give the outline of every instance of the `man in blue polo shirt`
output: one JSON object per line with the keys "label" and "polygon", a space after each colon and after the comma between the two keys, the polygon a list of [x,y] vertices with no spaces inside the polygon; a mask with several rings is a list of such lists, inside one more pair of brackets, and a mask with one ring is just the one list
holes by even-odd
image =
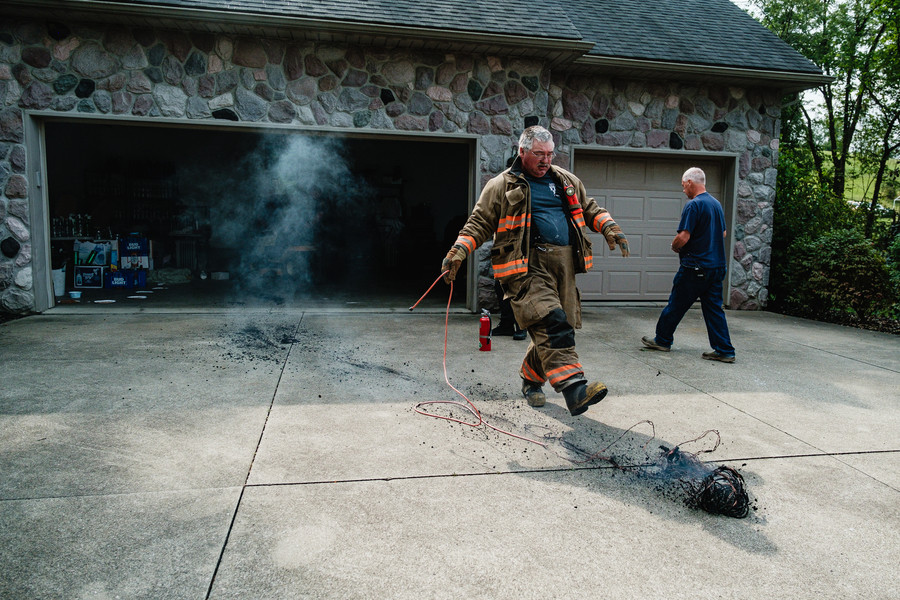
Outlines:
{"label": "man in blue polo shirt", "polygon": [[678,234],[674,237],[671,248],[680,255],[680,267],[674,278],[670,297],[657,322],[655,337],[643,337],[642,342],[648,349],[670,352],[676,328],[692,304],[699,298],[712,352],[703,352],[702,359],[731,363],[735,362],[735,350],[732,345],[722,304],[723,280],[726,273],[724,242],[726,230],[724,213],[720,202],[706,191],[706,175],[701,169],[694,167],[687,170],[682,177],[683,190],[689,201],[683,210],[678,228]]}

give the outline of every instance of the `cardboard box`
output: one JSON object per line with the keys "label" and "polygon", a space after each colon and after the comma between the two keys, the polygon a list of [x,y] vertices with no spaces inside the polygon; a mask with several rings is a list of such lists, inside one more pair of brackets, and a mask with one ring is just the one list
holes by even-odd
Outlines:
{"label": "cardboard box", "polygon": [[105,266],[85,265],[74,265],[73,280],[75,288],[102,288],[104,283],[104,274],[106,270]]}
{"label": "cardboard box", "polygon": [[137,270],[126,269],[105,272],[104,287],[111,289],[131,289],[137,287],[145,287],[147,279],[147,271],[143,270]]}
{"label": "cardboard box", "polygon": [[133,270],[142,269],[150,269],[150,259],[149,255],[122,255],[120,258],[120,265],[122,269],[129,269]]}
{"label": "cardboard box", "polygon": [[104,287],[111,289],[132,289],[135,285],[133,271],[129,270],[117,270],[115,271],[109,271],[105,274]]}
{"label": "cardboard box", "polygon": [[141,237],[130,236],[119,238],[117,251],[119,258],[119,263],[122,269],[148,269],[152,268],[151,254],[151,242],[147,238]]}
{"label": "cardboard box", "polygon": [[77,265],[87,265],[106,266],[111,264],[112,252],[112,242],[108,241],[89,241],[75,240],[72,244]]}
{"label": "cardboard box", "polygon": [[131,255],[149,255],[149,239],[142,237],[128,236],[130,237],[123,237],[118,240],[118,248],[120,256]]}

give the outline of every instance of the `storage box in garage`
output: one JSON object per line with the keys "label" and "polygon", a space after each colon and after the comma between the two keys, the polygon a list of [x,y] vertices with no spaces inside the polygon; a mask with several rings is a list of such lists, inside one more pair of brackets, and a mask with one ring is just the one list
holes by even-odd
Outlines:
{"label": "storage box in garage", "polygon": [[89,265],[106,266],[110,264],[112,252],[112,242],[104,240],[94,241],[89,241],[75,240],[73,244],[74,256],[78,265]]}
{"label": "storage box in garage", "polygon": [[105,266],[85,265],[75,265],[73,275],[73,283],[75,288],[102,288],[104,283],[104,274],[106,270]]}
{"label": "storage box in garage", "polygon": [[129,255],[149,255],[149,241],[146,237],[131,236],[119,238],[118,248],[120,256]]}
{"label": "storage box in garage", "polygon": [[150,242],[147,238],[134,236],[129,236],[118,239],[118,247],[119,263],[122,269],[147,269],[151,268],[150,253]]}
{"label": "storage box in garage", "polygon": [[143,270],[137,270],[126,269],[122,270],[111,271],[105,272],[104,287],[112,289],[131,289],[135,287],[142,287],[146,286],[147,276],[147,271]]}
{"label": "storage box in garage", "polygon": [[135,271],[128,269],[124,270],[106,271],[104,279],[104,287],[111,289],[131,289],[136,286],[135,277]]}
{"label": "storage box in garage", "polygon": [[149,255],[124,255],[120,257],[120,265],[122,269],[130,269],[134,270],[141,269],[150,269],[150,259]]}

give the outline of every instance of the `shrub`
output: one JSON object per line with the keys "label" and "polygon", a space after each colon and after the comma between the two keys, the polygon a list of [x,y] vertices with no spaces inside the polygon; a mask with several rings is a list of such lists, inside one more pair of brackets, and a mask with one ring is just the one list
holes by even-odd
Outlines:
{"label": "shrub", "polygon": [[900,279],[900,235],[897,235],[888,246],[887,251],[887,263],[890,270],[892,279]]}
{"label": "shrub", "polygon": [[893,239],[892,243],[888,245],[887,252],[887,263],[893,288],[894,298],[894,304],[890,312],[889,316],[895,319],[900,319],[900,235],[896,235]]}
{"label": "shrub", "polygon": [[854,229],[834,229],[816,237],[803,237],[790,246],[788,253],[789,261],[783,272],[785,278],[786,300],[788,307],[803,314],[822,316],[834,311],[842,312],[851,311],[863,318],[876,314],[887,313],[895,300],[895,292],[891,282],[890,271],[884,258],[860,232]]}
{"label": "shrub", "polygon": [[769,294],[769,307],[775,310],[789,310],[788,299],[795,295],[795,286],[788,273],[796,261],[790,249],[799,240],[816,237],[821,232],[834,229],[854,229],[863,230],[864,220],[859,213],[841,199],[834,197],[830,190],[817,180],[808,151],[784,147],[780,153],[778,169],[777,196],[775,203]]}

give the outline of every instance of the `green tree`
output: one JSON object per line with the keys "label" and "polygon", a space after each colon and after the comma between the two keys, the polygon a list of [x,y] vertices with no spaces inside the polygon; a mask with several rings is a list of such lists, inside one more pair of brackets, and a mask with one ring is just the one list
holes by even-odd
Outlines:
{"label": "green tree", "polygon": [[800,98],[795,97],[784,102],[781,117],[781,131],[774,211],[771,265],[772,270],[769,289],[769,307],[775,310],[798,312],[798,302],[790,300],[795,296],[793,271],[800,266],[799,259],[791,247],[797,239],[815,238],[834,227],[852,229],[858,227],[859,215],[842,199],[835,196],[830,186],[817,175],[814,155],[807,141],[807,129]]}
{"label": "green tree", "polygon": [[863,118],[861,133],[856,155],[864,172],[874,174],[874,183],[865,226],[865,237],[871,237],[875,218],[875,210],[882,196],[882,187],[893,189],[900,173],[897,168],[889,168],[890,161],[898,156],[900,149],[900,2],[896,0],[876,0],[873,4],[873,14],[878,21],[884,24],[885,33],[873,56],[872,71],[865,81],[864,90],[869,100],[870,110]]}
{"label": "green tree", "polygon": [[[874,206],[883,191],[897,184],[890,165],[896,164],[900,126],[900,51],[897,22],[900,0],[750,0],[763,13],[757,18],[822,69],[832,79],[812,90],[783,101],[771,264],[770,305],[773,309],[828,320],[852,313],[865,320],[880,315],[897,315],[896,293],[880,246],[864,238],[873,237]],[[845,200],[845,186],[852,164],[874,177],[870,207],[867,212],[853,210]]]}
{"label": "green tree", "polygon": [[830,188],[835,197],[844,198],[848,162],[853,150],[854,137],[873,103],[873,93],[882,79],[879,69],[883,67],[884,50],[888,40],[889,16],[897,11],[897,0],[754,0],[753,4],[761,11],[763,24],[819,66],[832,80],[816,88],[821,97],[821,110],[810,110],[807,104],[801,104],[806,142],[819,180]]}

